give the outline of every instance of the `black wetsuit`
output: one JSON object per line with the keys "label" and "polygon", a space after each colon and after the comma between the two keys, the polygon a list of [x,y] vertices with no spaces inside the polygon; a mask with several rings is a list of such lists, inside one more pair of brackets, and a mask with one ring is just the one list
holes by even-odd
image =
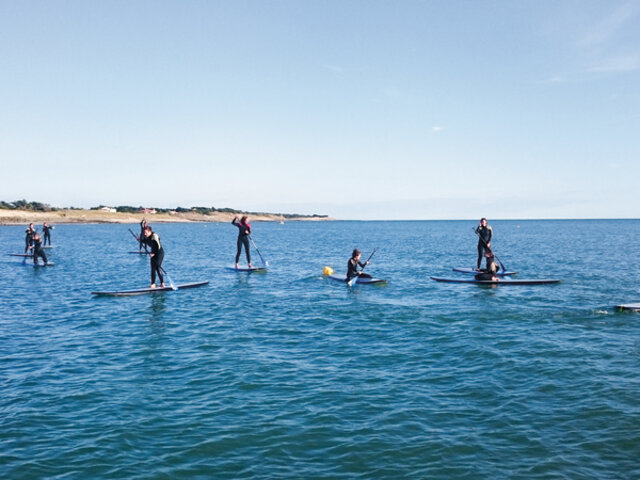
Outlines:
{"label": "black wetsuit", "polygon": [[138,237],[139,245],[139,251],[142,251],[144,240],[144,234],[145,222],[143,219],[140,223],[140,233]]}
{"label": "black wetsuit", "polygon": [[492,280],[496,280],[495,275],[493,272],[483,270],[481,271],[475,275],[475,279],[478,280],[483,281]]}
{"label": "black wetsuit", "polygon": [[359,262],[354,259],[356,258],[350,258],[348,262],[347,271],[347,282],[355,276],[359,276],[365,278],[370,278],[370,275],[358,271],[358,265],[363,268],[366,266],[366,263]]}
{"label": "black wetsuit", "polygon": [[479,237],[477,247],[478,251],[477,268],[480,269],[482,260],[487,248],[487,245],[491,242],[492,234],[492,228],[488,225],[485,227],[480,226],[475,230]]}
{"label": "black wetsuit", "polygon": [[50,244],[51,246],[50,230],[54,227],[46,225],[43,225],[43,232],[44,240],[43,245],[47,245],[47,241],[49,246]]}
{"label": "black wetsuit", "polygon": [[232,224],[239,228],[237,243],[237,251],[235,259],[235,263],[238,263],[242,249],[242,246],[244,246],[248,265],[251,264],[251,260],[249,244],[249,236],[251,232],[251,228],[250,224],[246,223],[239,222],[234,218]]}
{"label": "black wetsuit", "polygon": [[33,245],[33,237],[36,232],[35,230],[29,227],[25,230],[26,235],[25,238],[25,252],[23,253],[27,253],[29,249],[29,247]]}
{"label": "black wetsuit", "polygon": [[38,264],[38,257],[42,258],[45,264],[49,263],[42,247],[42,241],[39,239],[35,239],[37,240],[33,240],[33,260],[34,264]]}
{"label": "black wetsuit", "polygon": [[475,276],[475,280],[496,280],[496,273],[499,269],[495,263],[495,257],[491,256],[486,259],[486,268],[479,271]]}
{"label": "black wetsuit", "polygon": [[161,266],[164,256],[164,251],[160,241],[159,237],[155,232],[149,237],[141,237],[143,243],[151,248],[151,254],[153,254],[150,259],[151,271],[151,283],[155,285],[156,273],[161,283],[164,283]]}

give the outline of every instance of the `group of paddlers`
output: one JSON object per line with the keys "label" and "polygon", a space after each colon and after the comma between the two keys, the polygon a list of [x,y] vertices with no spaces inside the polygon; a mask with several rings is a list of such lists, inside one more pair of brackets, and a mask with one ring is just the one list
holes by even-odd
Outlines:
{"label": "group of paddlers", "polygon": [[[483,217],[474,231],[478,236],[478,243],[477,247],[478,253],[475,280],[490,280],[494,281],[498,280],[496,274],[500,270],[496,262],[496,258],[491,248],[491,242],[493,234],[492,228],[488,223],[487,219]],[[368,259],[365,263],[361,262],[361,253],[358,249],[354,249],[347,265],[347,282],[356,276],[363,278],[371,278],[371,276],[357,269],[359,267],[363,268],[370,263]],[[481,268],[483,258],[485,261],[485,268]]]}
{"label": "group of paddlers", "polygon": [[[160,287],[165,287],[162,264],[164,257],[164,252],[159,235],[153,230],[144,217],[140,223],[140,235],[136,237],[139,243],[139,252],[143,250],[150,255],[151,277],[151,288],[156,288],[156,276],[160,282]],[[478,245],[477,272],[475,276],[476,280],[497,280],[496,275],[499,269],[496,263],[496,259],[491,248],[491,243],[493,232],[486,218],[482,218],[474,232],[478,235]],[[231,223],[238,228],[237,247],[234,267],[239,268],[239,261],[243,247],[244,248],[248,266],[253,269],[249,244],[251,232],[251,226],[246,215],[239,218],[235,216]],[[42,239],[31,222],[26,231],[26,239],[25,254],[29,249],[33,249],[34,264],[40,256],[47,265],[47,259],[43,249]],[[362,271],[370,261],[361,262],[361,253],[356,247],[348,261],[346,278],[348,282],[355,277],[372,278]],[[43,226],[44,244],[48,241],[50,246],[50,230],[54,228],[45,222]],[[481,268],[483,258],[485,262],[485,268]]]}
{"label": "group of paddlers", "polygon": [[33,223],[30,223],[25,232],[25,246],[24,255],[28,254],[31,249],[34,264],[38,264],[38,258],[42,258],[45,265],[49,263],[43,247],[47,245],[51,246],[51,237],[50,232],[54,227],[45,222],[42,228],[42,237],[37,231]]}
{"label": "group of paddlers", "polygon": [[[160,287],[165,287],[163,272],[166,273],[162,267],[162,262],[164,258],[164,252],[159,235],[155,233],[144,217],[140,223],[140,234],[137,238],[139,243],[139,251],[142,252],[143,248],[150,255],[151,275],[151,288],[156,288],[156,275],[160,283]],[[251,227],[247,216],[243,216],[239,219],[236,215],[231,223],[238,228],[237,249],[235,260],[236,269],[239,268],[239,260],[243,246],[249,268],[253,268],[249,246],[249,242],[251,231]]]}

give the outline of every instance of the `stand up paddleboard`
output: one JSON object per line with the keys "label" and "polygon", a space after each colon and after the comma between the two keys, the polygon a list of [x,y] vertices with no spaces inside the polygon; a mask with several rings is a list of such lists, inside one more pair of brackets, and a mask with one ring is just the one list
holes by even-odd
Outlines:
{"label": "stand up paddleboard", "polygon": [[[387,280],[383,279],[370,278],[366,278],[358,277],[355,283],[360,284],[383,284],[387,283]],[[339,275],[327,275],[327,278],[337,282],[346,283],[347,281],[346,277]]]}
{"label": "stand up paddleboard", "polygon": [[[148,294],[161,292],[172,291],[173,290],[169,285],[164,287],[150,288],[116,291],[104,291],[90,292],[94,295],[101,296],[130,296]],[[206,281],[203,281],[201,282],[197,282],[175,285],[176,289],[182,289],[193,288],[206,285],[210,282]]]}
{"label": "stand up paddleboard", "polygon": [[33,267],[42,267],[42,268],[46,267],[50,267],[55,266],[55,263],[51,262],[49,262],[45,264],[37,263],[32,263]]}
{"label": "stand up paddleboard", "polygon": [[[481,273],[478,270],[470,268],[453,268],[453,271],[466,274],[471,274],[476,275],[474,274]],[[514,271],[500,271],[495,274],[496,276],[501,277],[515,275],[518,273]]]}
{"label": "stand up paddleboard", "polygon": [[225,267],[229,270],[237,272],[245,272],[250,273],[254,272],[261,273],[266,273],[267,269],[263,267],[252,267],[254,268],[246,267],[241,267],[237,268],[233,267]]}
{"label": "stand up paddleboard", "polygon": [[625,304],[617,305],[615,308],[619,310],[625,310],[637,312],[640,312],[640,303],[632,303],[630,304]]}
{"label": "stand up paddleboard", "polygon": [[555,279],[517,279],[519,280],[506,279],[494,281],[492,280],[470,280],[454,278],[429,277],[433,280],[438,282],[455,283],[475,284],[482,285],[507,285],[511,286],[520,285],[540,285],[561,283],[561,280]]}

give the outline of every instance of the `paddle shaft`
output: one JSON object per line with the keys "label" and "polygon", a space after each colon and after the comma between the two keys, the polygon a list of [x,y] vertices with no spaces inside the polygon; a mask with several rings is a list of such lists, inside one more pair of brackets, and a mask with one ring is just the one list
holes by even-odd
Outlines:
{"label": "paddle shaft", "polygon": [[365,264],[362,268],[361,273],[364,270],[372,257],[376,252],[376,249],[374,249],[366,261]]}
{"label": "paddle shaft", "polygon": [[498,257],[488,245],[484,240],[477,230],[473,228],[474,231],[484,246],[492,252],[495,259],[499,262],[500,266],[503,271],[507,271],[503,264]]}
{"label": "paddle shaft", "polygon": [[268,262],[266,262],[264,258],[258,248],[253,239],[251,235],[249,235],[249,238],[250,240],[257,252],[260,257],[264,267],[266,267],[268,266]]}

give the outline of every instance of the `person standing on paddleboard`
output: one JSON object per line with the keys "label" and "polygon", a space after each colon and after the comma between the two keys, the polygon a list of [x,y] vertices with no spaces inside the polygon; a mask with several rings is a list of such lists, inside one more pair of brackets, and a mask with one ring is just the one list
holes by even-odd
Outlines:
{"label": "person standing on paddleboard", "polygon": [[243,215],[239,221],[237,216],[232,220],[232,224],[238,228],[237,249],[235,260],[235,268],[239,269],[239,264],[238,264],[242,249],[244,247],[248,265],[249,268],[252,268],[249,244],[249,237],[251,233],[251,227],[248,221],[248,217]]}
{"label": "person standing on paddleboard", "polygon": [[361,252],[357,248],[353,250],[352,255],[348,262],[347,269],[347,277],[346,281],[349,282],[353,277],[370,278],[372,277],[366,273],[358,271],[358,266],[363,268],[370,263],[368,260],[364,263],[361,262]]}
{"label": "person standing on paddleboard", "polygon": [[43,245],[47,245],[47,241],[49,246],[51,245],[51,241],[50,232],[54,227],[45,222],[43,225],[42,229],[44,237]]}
{"label": "person standing on paddleboard", "polygon": [[478,227],[474,230],[478,236],[478,243],[477,248],[478,252],[477,265],[477,269],[480,270],[482,259],[487,251],[491,251],[492,227],[488,225],[488,222],[486,218],[482,218],[480,221]]}
{"label": "person standing on paddleboard", "polygon": [[139,251],[141,252],[143,247],[144,239],[144,233],[145,229],[148,225],[148,224],[145,218],[143,218],[140,223],[140,234],[138,238],[139,244]]}
{"label": "person standing on paddleboard", "polygon": [[142,243],[149,246],[151,249],[150,257],[151,275],[151,283],[150,288],[156,288],[156,273],[160,281],[161,287],[165,287],[161,266],[164,256],[164,251],[159,236],[153,232],[150,226],[146,225],[143,230]]}
{"label": "person standing on paddleboard", "polygon": [[33,263],[37,265],[38,263],[38,258],[41,257],[46,265],[48,264],[48,260],[46,256],[42,247],[42,241],[40,235],[35,231],[32,238],[33,244],[30,248],[34,249],[33,250]]}
{"label": "person standing on paddleboard", "polygon": [[33,244],[33,237],[36,232],[33,223],[30,223],[28,227],[25,231],[25,249],[24,253],[26,254],[27,252]]}

